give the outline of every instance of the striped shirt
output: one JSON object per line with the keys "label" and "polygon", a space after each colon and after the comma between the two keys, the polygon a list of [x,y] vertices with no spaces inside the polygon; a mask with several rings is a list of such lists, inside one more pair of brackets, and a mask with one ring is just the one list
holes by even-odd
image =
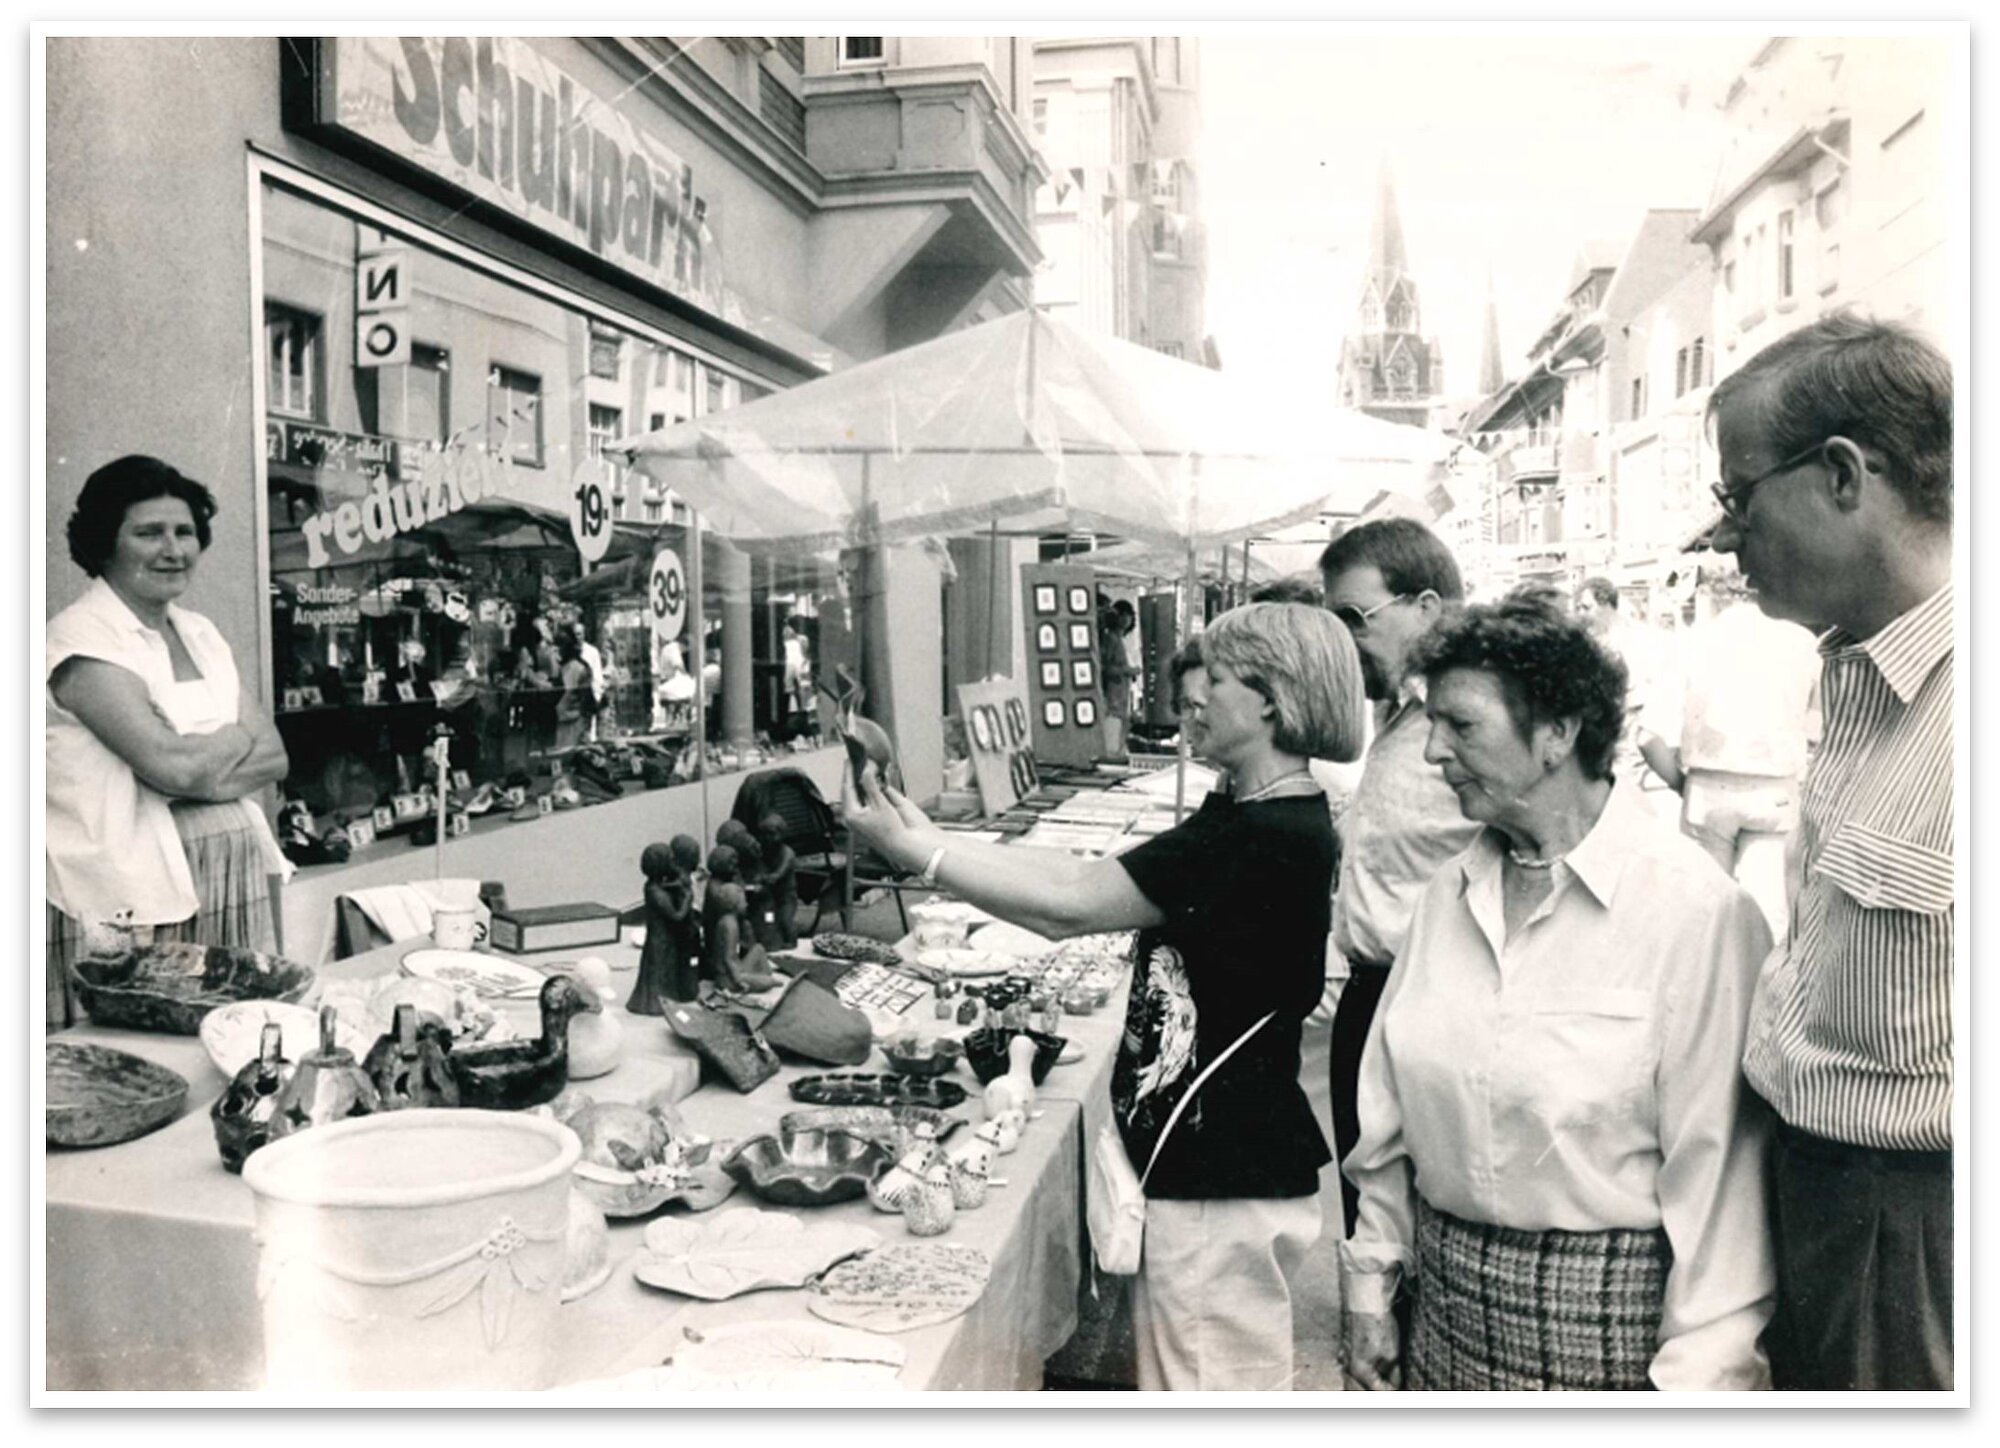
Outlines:
{"label": "striped shirt", "polygon": [[1745,1058],[1746,1078],[1789,1125],[1815,1135],[1863,1146],[1934,1151],[1951,1147],[1954,876],[1953,711],[1953,588],[1950,584],[1864,642],[1837,628],[1822,638],[1824,739],[1804,787],[1789,935],[1768,959],[1758,982]]}

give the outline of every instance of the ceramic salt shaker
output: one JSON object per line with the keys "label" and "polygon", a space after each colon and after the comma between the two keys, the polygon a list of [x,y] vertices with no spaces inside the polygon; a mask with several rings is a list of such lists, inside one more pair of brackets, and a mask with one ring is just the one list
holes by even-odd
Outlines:
{"label": "ceramic salt shaker", "polygon": [[915,1236],[936,1236],[950,1229],[955,1215],[955,1195],[949,1163],[939,1160],[934,1162],[915,1187],[903,1193],[901,1199],[903,1215],[907,1229]]}

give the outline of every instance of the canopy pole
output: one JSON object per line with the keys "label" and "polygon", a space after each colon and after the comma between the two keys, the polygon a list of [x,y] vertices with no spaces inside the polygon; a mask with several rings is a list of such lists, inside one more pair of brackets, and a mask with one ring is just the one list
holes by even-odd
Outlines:
{"label": "canopy pole", "polygon": [[704,580],[702,527],[700,514],[690,507],[689,577],[691,653],[694,664],[695,777],[701,800],[702,840],[705,853],[711,837],[706,772],[706,735],[707,719],[705,667]]}
{"label": "canopy pole", "polygon": [[[1190,753],[1187,726],[1187,721],[1183,718],[1177,731],[1174,824],[1179,825],[1185,812],[1186,779]],[[1198,569],[1196,546],[1190,541],[1187,560],[1188,636],[1193,637],[1197,605]]]}
{"label": "canopy pole", "polygon": [[985,677],[996,677],[995,656],[997,649],[995,638],[998,611],[999,579],[999,556],[1000,544],[997,512],[991,521],[989,535],[989,580],[985,648],[986,663]]}

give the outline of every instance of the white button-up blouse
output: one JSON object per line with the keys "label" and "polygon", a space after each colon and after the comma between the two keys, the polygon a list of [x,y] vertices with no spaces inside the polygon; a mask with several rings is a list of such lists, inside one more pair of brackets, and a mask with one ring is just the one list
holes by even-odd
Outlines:
{"label": "white button-up blouse", "polygon": [[1362,1192],[1357,1233],[1341,1247],[1357,1311],[1382,1303],[1413,1259],[1415,1198],[1468,1221],[1524,1230],[1664,1229],[1673,1254],[1652,1381],[1664,1390],[1768,1387],[1768,1370],[1756,1342],[1771,1312],[1776,1277],[1765,1217],[1762,1120],[1748,1116],[1740,1064],[1752,991],[1771,936],[1759,907],[1696,845],[1656,818],[1634,791],[1614,789],[1595,827],[1557,868],[1554,891],[1508,941],[1502,905],[1502,837],[1490,829],[1433,880],[1416,908],[1406,949],[1395,965],[1365,1047],[1357,1099],[1362,1135],[1343,1167]]}

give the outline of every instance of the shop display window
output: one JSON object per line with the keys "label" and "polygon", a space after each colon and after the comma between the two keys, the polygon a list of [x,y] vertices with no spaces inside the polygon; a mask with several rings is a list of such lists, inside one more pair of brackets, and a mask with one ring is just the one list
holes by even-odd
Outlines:
{"label": "shop display window", "polygon": [[[321,816],[401,831],[392,801],[434,777],[423,751],[440,721],[452,734],[452,763],[470,792],[525,782],[533,802],[580,744],[596,743],[633,769],[625,744],[653,744],[681,778],[764,766],[819,740],[817,685],[853,659],[848,586],[837,555],[751,558],[712,534],[702,537],[702,597],[688,600],[679,636],[655,641],[646,585],[660,551],[671,550],[691,582],[695,530],[687,509],[651,478],[619,468],[604,450],[640,418],[653,427],[727,408],[764,391],[665,338],[618,326],[551,290],[527,288],[410,234],[384,231],[326,201],[270,182],[264,190],[262,269],[267,388],[264,429],[274,702],[293,768],[284,790]],[[614,534],[605,558],[586,566],[568,523],[579,478],[602,480]],[[399,313],[356,312],[358,266],[401,268]],[[406,361],[364,366],[361,339],[407,329]],[[563,666],[569,639],[596,650],[601,694]],[[697,691],[706,699],[707,748],[694,738]],[[707,647],[697,679],[694,639]]]}

